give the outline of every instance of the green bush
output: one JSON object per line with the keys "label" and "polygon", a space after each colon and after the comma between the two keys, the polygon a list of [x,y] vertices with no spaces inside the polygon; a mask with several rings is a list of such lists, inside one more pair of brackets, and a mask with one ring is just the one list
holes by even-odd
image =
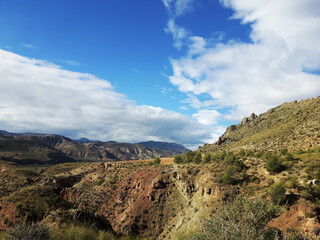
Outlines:
{"label": "green bush", "polygon": [[191,163],[193,160],[193,158],[195,154],[196,153],[192,151],[191,150],[187,151],[184,155],[184,162],[187,163]]}
{"label": "green bush", "polygon": [[205,163],[209,163],[212,159],[212,155],[210,153],[206,153],[203,159],[204,164]]}
{"label": "green bush", "polygon": [[181,155],[178,155],[174,156],[174,161],[173,159],[174,163],[178,164],[183,163],[183,157]]}
{"label": "green bush", "polygon": [[285,202],[286,198],[286,189],[284,183],[280,182],[280,183],[273,184],[272,187],[271,185],[268,192],[271,199],[274,203],[281,204]]}
{"label": "green bush", "polygon": [[224,159],[227,164],[232,164],[238,159],[232,152],[228,152]]}
{"label": "green bush", "polygon": [[161,161],[160,157],[158,157],[154,159],[153,162],[154,165],[158,165],[162,162]]}
{"label": "green bush", "polygon": [[98,179],[96,183],[97,183],[98,187],[99,186],[103,184],[105,180],[101,178],[99,179]]}
{"label": "green bush", "polygon": [[255,153],[251,150],[250,150],[246,152],[246,156],[248,157],[252,157],[254,154]]}
{"label": "green bush", "polygon": [[285,158],[286,161],[293,161],[294,159],[293,155],[290,153],[286,153]]}
{"label": "green bush", "polygon": [[259,151],[255,153],[254,156],[254,157],[259,158],[263,156],[263,152],[261,151]]}
{"label": "green bush", "polygon": [[227,185],[228,184],[233,184],[236,182],[235,175],[236,171],[237,173],[237,167],[233,165],[229,166],[228,166],[225,171],[224,175],[222,177],[223,184]]}
{"label": "green bush", "polygon": [[238,156],[243,157],[247,154],[245,152],[244,149],[241,149],[238,154]]}
{"label": "green bush", "polygon": [[277,173],[281,172],[284,168],[284,167],[280,162],[278,157],[274,155],[270,155],[272,156],[269,156],[266,162],[266,167],[267,171],[273,173]]}
{"label": "green bush", "polygon": [[287,154],[288,153],[288,149],[281,149],[280,152],[281,155],[283,156]]}
{"label": "green bush", "polygon": [[268,239],[275,239],[277,232],[267,227],[267,223],[281,212],[281,208],[270,201],[264,200],[260,198],[252,198],[239,196],[216,212],[215,216],[210,220],[205,222],[201,233],[190,238],[194,240],[226,240],[224,239],[233,240],[249,240],[253,239],[257,240]]}
{"label": "green bush", "polygon": [[306,152],[301,149],[298,149],[295,153],[299,155],[302,154],[304,154]]}
{"label": "green bush", "polygon": [[200,152],[195,152],[194,156],[193,157],[193,162],[197,164],[201,163],[202,161],[202,156]]}

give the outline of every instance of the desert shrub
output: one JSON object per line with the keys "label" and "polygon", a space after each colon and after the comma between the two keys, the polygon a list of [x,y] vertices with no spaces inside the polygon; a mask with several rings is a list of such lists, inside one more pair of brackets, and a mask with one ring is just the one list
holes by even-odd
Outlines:
{"label": "desert shrub", "polygon": [[261,151],[259,151],[255,153],[254,156],[254,157],[259,158],[263,156],[263,152]]}
{"label": "desert shrub", "polygon": [[309,238],[303,233],[296,230],[291,229],[287,229],[285,233],[283,235],[283,240],[308,240]]}
{"label": "desert shrub", "polygon": [[246,156],[248,157],[252,157],[254,154],[255,153],[251,150],[250,150],[246,152]]}
{"label": "desert shrub", "polygon": [[161,161],[160,157],[156,157],[153,161],[154,166],[155,165],[159,165],[161,162]]}
{"label": "desert shrub", "polygon": [[305,170],[308,175],[308,178],[311,179],[319,179],[320,177],[320,162],[318,161],[314,161],[316,162],[313,162],[307,165],[306,170]]}
{"label": "desert shrub", "polygon": [[99,186],[103,184],[105,180],[101,178],[97,180],[96,184]]}
{"label": "desert shrub", "polygon": [[243,157],[247,154],[245,152],[244,149],[241,149],[238,154],[238,156]]}
{"label": "desert shrub", "polygon": [[119,178],[117,174],[115,174],[108,177],[110,178],[109,182],[111,184],[115,184],[118,180]]}
{"label": "desert shrub", "polygon": [[281,183],[276,183],[271,186],[270,187],[268,192],[271,199],[274,203],[281,204],[285,202],[286,198],[286,189],[284,183],[280,182]]}
{"label": "desert shrub", "polygon": [[293,155],[290,153],[286,153],[285,157],[284,157],[286,161],[293,161],[294,159]]}
{"label": "desert shrub", "polygon": [[306,152],[301,149],[299,149],[294,153],[300,155],[300,154],[304,154]]}
{"label": "desert shrub", "polygon": [[227,154],[226,151],[221,151],[223,152],[218,153],[213,156],[213,159],[217,161],[221,161],[224,160]]}
{"label": "desert shrub", "polygon": [[70,226],[61,228],[57,228],[53,230],[52,237],[51,239],[58,240],[112,240],[116,238],[112,235],[112,234],[105,231],[99,230],[91,226],[80,226],[72,225]]}
{"label": "desert shrub", "polygon": [[198,164],[202,162],[202,157],[201,153],[197,151],[196,153],[195,151],[195,153],[192,160],[193,160],[194,163]]}
{"label": "desert shrub", "polygon": [[212,155],[210,153],[206,153],[203,159],[204,164],[205,163],[209,163],[212,159]]}
{"label": "desert shrub", "polygon": [[237,158],[232,152],[228,152],[224,159],[224,161],[228,164],[233,164],[237,159]]}
{"label": "desert shrub", "polygon": [[284,167],[279,160],[279,158],[275,155],[271,155],[266,161],[266,167],[267,171],[273,173],[277,173],[281,172],[284,168]]}
{"label": "desert shrub", "polygon": [[173,159],[174,163],[179,164],[183,162],[183,157],[181,155],[178,155],[174,156],[174,161]]}
{"label": "desert shrub", "polygon": [[10,240],[41,240],[50,239],[51,235],[51,230],[49,227],[45,226],[40,223],[34,223],[30,225],[24,224],[18,224],[13,227],[13,229],[8,232],[8,237],[5,239]]}
{"label": "desert shrub", "polygon": [[227,239],[242,240],[253,239],[257,240],[268,239],[275,239],[277,232],[272,229],[266,227],[268,222],[275,217],[281,212],[281,208],[270,201],[264,200],[260,198],[253,198],[239,196],[216,212],[214,217],[204,223],[201,233],[190,238],[194,240],[210,240],[208,239],[223,240]]}
{"label": "desert shrub", "polygon": [[287,154],[288,153],[288,149],[281,149],[280,152],[281,155],[283,156]]}
{"label": "desert shrub", "polygon": [[286,184],[287,187],[290,188],[297,188],[299,186],[299,182],[298,177],[292,177],[290,178],[289,178]]}

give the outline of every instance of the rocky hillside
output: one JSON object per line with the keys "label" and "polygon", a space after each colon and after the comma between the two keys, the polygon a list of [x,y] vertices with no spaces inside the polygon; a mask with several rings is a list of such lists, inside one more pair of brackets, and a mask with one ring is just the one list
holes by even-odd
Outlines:
{"label": "rocky hillside", "polygon": [[181,153],[181,150],[178,151],[144,146],[139,144],[122,143],[112,142],[80,142],[58,135],[32,134],[18,134],[2,131],[0,134],[0,159],[15,162],[21,164],[41,164],[45,163],[52,164],[75,161],[85,161],[89,160],[96,161],[116,161],[125,160],[148,159],[159,157],[170,157]]}
{"label": "rocky hillside", "polygon": [[160,149],[172,151],[176,152],[178,154],[182,154],[188,151],[190,149],[185,148],[183,145],[171,142],[172,143],[165,142],[153,141],[149,141],[147,142],[140,142],[136,144],[138,144],[146,147],[150,147]]}
{"label": "rocky hillside", "polygon": [[248,117],[245,117],[239,124],[229,126],[224,134],[219,139],[215,144],[206,144],[198,149],[202,152],[210,152],[219,151],[223,149],[228,150],[238,150],[241,148],[255,150],[267,150],[271,151],[286,148],[290,151],[295,151],[299,149],[307,149],[318,146],[320,143],[320,97],[295,102],[285,103],[266,112],[258,116],[253,113]]}

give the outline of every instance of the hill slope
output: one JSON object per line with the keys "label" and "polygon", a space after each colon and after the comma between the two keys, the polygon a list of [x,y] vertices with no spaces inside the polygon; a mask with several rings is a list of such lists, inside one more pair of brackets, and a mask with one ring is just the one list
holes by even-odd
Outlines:
{"label": "hill slope", "polygon": [[320,145],[320,95],[319,97],[300,101],[300,102],[295,101],[293,102],[283,104],[257,116],[253,113],[250,117],[243,119],[241,123],[229,126],[224,133],[215,144],[206,144],[198,149],[202,152],[210,152],[219,151],[223,149],[230,150],[237,150],[241,148],[246,149],[267,150],[271,151],[286,148],[290,151],[295,151],[299,149],[307,149]]}
{"label": "hill slope", "polygon": [[148,147],[156,148],[166,150],[177,152],[177,154],[181,154],[186,152],[190,149],[188,149],[181,145],[176,143],[170,142],[172,143],[165,142],[153,141],[150,141],[146,142],[142,142],[136,143],[143,146]]}

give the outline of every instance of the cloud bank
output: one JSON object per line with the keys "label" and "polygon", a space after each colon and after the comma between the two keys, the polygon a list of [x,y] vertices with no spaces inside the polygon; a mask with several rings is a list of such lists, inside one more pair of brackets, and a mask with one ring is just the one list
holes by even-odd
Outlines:
{"label": "cloud bank", "polygon": [[50,62],[25,57],[0,49],[0,129],[11,131],[27,131],[63,134],[72,138],[85,137],[107,141],[112,140],[127,142],[135,142],[149,140],[171,141],[178,142],[190,147],[196,147],[211,138],[211,129],[181,114],[156,107],[143,105],[139,106],[134,101],[127,99],[125,95],[115,91],[110,82],[96,77],[90,74],[68,71]]}
{"label": "cloud bank", "polygon": [[[320,96],[320,75],[314,74],[320,70],[320,2],[316,0],[273,0],[263,1],[241,0],[221,0],[220,3],[234,11],[234,15],[229,19],[240,19],[243,24],[250,24],[252,30],[250,34],[251,42],[230,41],[226,43],[222,41],[213,43],[201,36],[193,36],[188,29],[174,25],[173,18],[169,18],[167,27],[173,35],[175,47],[185,46],[189,49],[187,54],[178,59],[171,59],[173,73],[169,78],[171,83],[190,97],[186,101],[200,111],[193,116],[200,122],[207,124],[214,124],[219,120],[239,120],[253,112],[258,114],[284,102],[312,97]],[[229,113],[219,114],[209,109],[219,109],[230,108]],[[202,94],[210,95],[211,99],[201,103],[198,96]],[[173,4],[179,1],[169,1]],[[206,112],[208,108],[212,113]]]}

